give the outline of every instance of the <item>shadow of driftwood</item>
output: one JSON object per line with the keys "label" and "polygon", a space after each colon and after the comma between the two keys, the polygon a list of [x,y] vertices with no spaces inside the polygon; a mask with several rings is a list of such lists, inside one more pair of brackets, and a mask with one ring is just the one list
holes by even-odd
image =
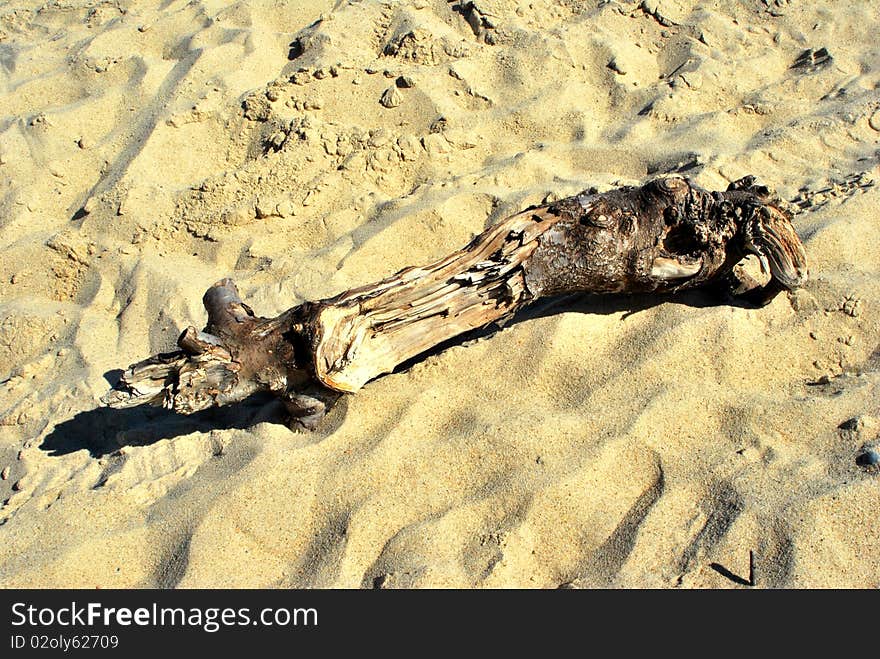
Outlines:
{"label": "shadow of driftwood", "polygon": [[246,428],[263,421],[285,423],[284,407],[272,396],[256,395],[235,406],[212,409],[186,416],[163,409],[146,406],[126,409],[97,408],[79,413],[71,419],[58,424],[52,432],[46,436],[40,448],[53,456],[65,455],[86,448],[93,457],[100,457],[118,450],[124,446],[141,446],[195,432],[205,432],[213,429]]}
{"label": "shadow of driftwood", "polygon": [[710,289],[699,289],[664,295],[650,294],[588,295],[577,293],[543,299],[518,311],[514,316],[501,324],[493,323],[485,327],[468,332],[443,342],[423,353],[400,364],[393,372],[397,373],[405,371],[427,358],[441,353],[450,348],[491,336],[505,328],[527,321],[547,317],[567,312],[594,315],[607,315],[624,311],[624,318],[662,304],[675,304],[698,308],[704,308],[718,306],[730,306],[744,308],[756,308],[756,306],[743,299],[732,298]]}
{"label": "shadow of driftwood", "polygon": [[642,294],[588,295],[577,293],[543,299],[525,308],[513,318],[510,324],[565,312],[606,315],[625,311],[624,318],[654,307],[665,304],[672,304],[698,308],[727,306],[752,309],[762,306],[753,302],[747,297],[734,298],[726,292],[720,283],[717,289],[709,287],[669,294],[646,293]]}

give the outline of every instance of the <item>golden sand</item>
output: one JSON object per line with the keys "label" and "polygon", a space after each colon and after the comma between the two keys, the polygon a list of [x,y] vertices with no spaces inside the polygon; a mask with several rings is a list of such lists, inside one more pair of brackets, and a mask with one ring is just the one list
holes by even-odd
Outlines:
{"label": "golden sand", "polygon": [[[546,1],[449,3],[443,0],[121,2],[17,0],[0,8],[0,477],[0,585],[7,587],[560,587],[739,587],[753,575],[757,587],[880,587],[880,475],[859,456],[879,438],[880,185],[880,65],[875,2]],[[489,224],[548,196],[636,183],[675,170],[714,190],[750,172],[804,209],[794,220],[811,262],[811,281],[760,310],[726,306],[699,292],[672,299],[568,300],[476,342],[451,347],[348,397],[316,434],[291,433],[276,406],[245,405],[198,418],[98,409],[113,370],[172,346],[181,328],[205,323],[200,294],[219,277],[234,276],[246,301],[266,316],[454,251]]]}

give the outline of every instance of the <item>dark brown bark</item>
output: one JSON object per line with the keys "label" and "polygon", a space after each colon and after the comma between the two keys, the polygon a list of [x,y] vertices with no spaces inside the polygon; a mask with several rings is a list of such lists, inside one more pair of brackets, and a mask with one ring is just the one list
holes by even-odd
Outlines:
{"label": "dark brown bark", "polygon": [[131,366],[104,401],[119,408],[148,402],[186,413],[239,401],[259,390],[273,391],[285,401],[293,427],[313,428],[341,393],[358,391],[365,383],[450,338],[510,316],[520,307],[541,297],[576,292],[587,294],[669,292],[735,279],[734,268],[747,254],[755,254],[771,280],[763,286],[744,285],[742,276],[734,283],[741,292],[765,302],[778,291],[799,286],[807,277],[806,256],[783,205],[749,177],[731,185],[727,192],[708,192],[681,178],[658,179],[638,188],[625,187],[602,194],[582,194],[515,214],[473,239],[467,246],[429,265],[407,268],[377,283],[349,290],[329,299],[301,304],[271,319],[257,317],[241,300],[233,282],[226,278],[208,289],[203,300],[209,319],[203,332],[189,326],[178,339],[179,351],[156,356]]}

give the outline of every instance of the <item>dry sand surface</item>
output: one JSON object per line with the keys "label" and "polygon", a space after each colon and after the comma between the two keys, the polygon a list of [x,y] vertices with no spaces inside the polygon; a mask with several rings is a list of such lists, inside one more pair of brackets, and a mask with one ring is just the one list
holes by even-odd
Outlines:
{"label": "dry sand surface", "polygon": [[[576,1],[313,0],[14,0],[0,4],[0,583],[7,587],[743,587],[753,552],[757,587],[880,587],[880,477],[867,452],[880,435],[880,184],[880,49],[875,2],[722,0]],[[444,255],[499,219],[549,196],[635,183],[678,170],[713,190],[751,172],[803,209],[793,220],[810,257],[811,281],[760,310],[721,305],[701,291],[672,299],[570,299],[540,308],[497,334],[448,348],[348,396],[315,434],[288,431],[277,403],[249,404],[188,418],[154,410],[107,410],[98,404],[117,368],[173,346],[182,327],[205,324],[200,294],[216,279],[233,275],[254,310],[266,316]]]}

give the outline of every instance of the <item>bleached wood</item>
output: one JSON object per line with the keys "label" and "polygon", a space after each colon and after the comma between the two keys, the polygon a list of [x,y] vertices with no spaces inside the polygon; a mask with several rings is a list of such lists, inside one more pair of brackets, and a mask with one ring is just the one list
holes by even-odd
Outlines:
{"label": "bleached wood", "polygon": [[[734,266],[748,254],[756,254],[771,281],[748,294],[764,302],[782,289],[798,287],[807,277],[806,255],[782,203],[748,177],[731,185],[727,192],[708,192],[681,178],[658,179],[643,186],[622,188],[602,194],[585,193],[514,214],[473,239],[468,245],[428,265],[407,268],[378,282],[349,290],[328,299],[300,304],[274,318],[259,318],[243,303],[233,282],[226,278],[208,289],[203,300],[209,319],[203,332],[189,326],[177,340],[181,351],[159,355],[128,367],[118,385],[104,399],[109,406],[124,407],[144,403],[157,404],[185,413],[238,401],[259,390],[271,390],[285,401],[294,426],[313,428],[341,393],[355,392],[367,382],[455,336],[512,316],[520,307],[541,297],[574,292],[589,294],[651,292],[664,293],[721,282],[734,276]],[[742,294],[742,281],[733,287]]]}

